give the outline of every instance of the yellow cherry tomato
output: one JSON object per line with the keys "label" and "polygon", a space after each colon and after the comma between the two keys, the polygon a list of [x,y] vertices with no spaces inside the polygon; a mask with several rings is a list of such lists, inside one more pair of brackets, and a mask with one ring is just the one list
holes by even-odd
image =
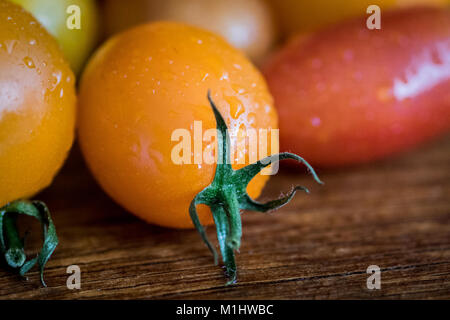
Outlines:
{"label": "yellow cherry tomato", "polygon": [[62,49],[74,72],[78,74],[97,42],[99,33],[99,15],[96,0],[9,0],[22,6],[34,15],[39,22],[57,39]]}
{"label": "yellow cherry tomato", "polygon": [[48,186],[65,159],[72,144],[74,135],[76,98],[74,84],[74,76],[57,43],[37,21],[34,17],[20,7],[6,1],[0,1],[0,207],[12,201],[31,196]]}
{"label": "yellow cherry tomato", "polygon": [[[232,132],[249,129],[277,129],[277,116],[272,104],[272,100],[263,77],[241,52],[233,48],[221,38],[203,30],[177,23],[160,22],[137,27],[120,34],[107,41],[95,54],[85,70],[80,85],[79,108],[79,140],[83,153],[92,172],[105,191],[122,206],[148,222],[163,226],[179,228],[193,228],[189,213],[189,205],[193,198],[214,179],[215,163],[190,164],[180,165],[173,162],[172,153],[175,144],[172,140],[173,131],[186,128],[194,137],[193,121],[202,121],[203,132],[216,127],[213,113],[207,99],[207,91],[211,90],[213,98]],[[268,177],[259,174],[250,184],[247,190],[251,196],[258,197]],[[204,225],[213,223],[209,208],[199,206],[199,218]],[[249,149],[236,151],[236,163],[249,156]],[[234,168],[243,167],[235,163]]]}

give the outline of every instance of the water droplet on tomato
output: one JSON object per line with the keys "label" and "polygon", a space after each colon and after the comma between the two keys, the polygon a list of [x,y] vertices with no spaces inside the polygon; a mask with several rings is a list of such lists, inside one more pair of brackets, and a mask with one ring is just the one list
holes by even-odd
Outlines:
{"label": "water droplet on tomato", "polygon": [[28,56],[24,58],[23,61],[28,68],[33,69],[35,68],[35,66],[34,62],[31,57],[28,57]]}
{"label": "water droplet on tomato", "polygon": [[233,119],[238,119],[245,111],[244,106],[243,108],[242,104],[238,104],[237,106],[231,105],[231,115]]}
{"label": "water droplet on tomato", "polygon": [[61,71],[57,71],[52,74],[53,79],[51,83],[51,86],[50,91],[54,91],[60,83],[61,81],[62,75]]}
{"label": "water droplet on tomato", "polygon": [[314,117],[312,118],[311,119],[311,123],[313,127],[317,127],[320,126],[321,122],[321,119],[318,117]]}
{"label": "water droplet on tomato", "polygon": [[229,76],[227,72],[224,72],[221,77],[220,80],[229,80]]}

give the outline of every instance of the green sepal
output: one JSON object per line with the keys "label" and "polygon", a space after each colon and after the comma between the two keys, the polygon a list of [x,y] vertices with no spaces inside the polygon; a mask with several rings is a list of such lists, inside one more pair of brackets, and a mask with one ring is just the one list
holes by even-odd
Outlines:
{"label": "green sepal", "polygon": [[260,203],[254,200],[248,195],[246,190],[249,183],[262,169],[276,162],[287,159],[295,160],[305,165],[318,184],[323,184],[311,166],[300,156],[290,153],[281,153],[267,157],[238,170],[232,170],[230,158],[230,139],[225,121],[218,110],[209,91],[207,96],[216,120],[217,132],[217,162],[215,175],[212,183],[200,192],[191,202],[189,212],[193,223],[205,243],[214,256],[214,264],[218,265],[218,254],[214,247],[209,240],[197,214],[196,204],[207,204],[211,209],[216,227],[216,231],[222,259],[225,266],[228,279],[227,285],[235,283],[237,278],[237,270],[234,252],[239,250],[242,235],[241,216],[241,210],[249,210],[261,212],[265,212],[278,209],[291,201],[297,191],[310,192],[305,187],[297,186],[285,197],[265,203]]}
{"label": "green sepal", "polygon": [[[18,200],[10,203],[0,209],[0,249],[8,265],[14,269],[18,269],[19,275],[24,276],[37,262],[40,272],[40,279],[43,286],[46,286],[43,276],[45,266],[58,244],[58,239],[55,227],[49,211],[47,207],[43,202],[37,201]],[[17,217],[20,214],[29,216],[38,220],[42,226],[43,238],[44,239],[42,248],[36,257],[27,261],[26,259],[23,240],[19,238],[19,234],[16,223]]]}

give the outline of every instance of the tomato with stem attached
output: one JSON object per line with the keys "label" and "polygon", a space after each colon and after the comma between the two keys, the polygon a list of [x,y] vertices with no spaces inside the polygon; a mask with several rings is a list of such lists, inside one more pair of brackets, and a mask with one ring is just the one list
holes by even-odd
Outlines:
{"label": "tomato with stem attached", "polygon": [[[223,259],[232,282],[236,275],[233,251],[239,249],[241,229],[239,209],[265,210],[273,209],[289,201],[291,196],[264,206],[254,201],[247,195],[258,197],[269,176],[258,175],[250,182],[261,168],[259,162],[252,167],[236,173],[233,169],[243,169],[252,155],[251,149],[240,147],[247,137],[237,134],[248,129],[266,129],[270,136],[277,127],[277,116],[272,104],[272,99],[262,76],[243,54],[226,43],[223,39],[203,30],[178,23],[161,22],[137,27],[111,38],[96,53],[88,65],[81,80],[79,102],[79,141],[88,166],[104,190],[122,206],[148,222],[166,227],[183,228],[197,228],[212,251],[216,252],[206,239],[202,226],[215,222]],[[205,131],[217,128],[222,133],[228,125],[231,138],[211,140],[199,152],[189,148],[185,149],[187,160],[179,164],[173,157],[174,143],[173,134],[179,130],[195,137],[196,121]],[[188,161],[210,153],[227,160],[216,166],[216,162]],[[214,152],[218,145],[229,147],[229,143],[237,148],[232,157],[228,151]],[[270,155],[278,151],[278,140],[266,154]],[[292,157],[302,162],[297,156],[284,154],[279,158]],[[213,213],[205,205],[196,209],[196,203],[209,205]],[[192,144],[204,142],[201,137]],[[208,89],[211,93],[207,100]]]}
{"label": "tomato with stem attached", "polygon": [[[56,233],[45,205],[39,202],[17,201],[32,196],[49,185],[63,163],[69,151],[74,137],[76,96],[75,95],[75,78],[57,43],[32,16],[20,7],[6,1],[0,1],[0,239],[1,249],[9,266],[20,269],[20,273],[24,275],[37,261],[42,271],[57,242]],[[38,257],[26,262],[22,239],[19,239],[15,224],[16,214],[23,214],[35,217],[46,226],[44,247]]]}

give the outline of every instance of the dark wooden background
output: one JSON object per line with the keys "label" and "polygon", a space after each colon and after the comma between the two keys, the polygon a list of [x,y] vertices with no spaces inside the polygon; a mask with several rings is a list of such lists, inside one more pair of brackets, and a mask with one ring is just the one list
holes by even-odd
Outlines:
{"label": "dark wooden background", "polygon": [[[319,172],[326,185],[322,187],[317,186],[302,172],[285,171],[270,180],[263,197],[278,197],[281,190],[288,191],[293,184],[301,183],[311,187],[311,195],[298,194],[291,204],[270,215],[248,212],[243,215],[244,234],[242,245],[237,261],[240,269],[238,285],[226,287],[222,268],[213,266],[211,256],[195,231],[177,231],[147,225],[114,204],[99,188],[84,166],[76,147],[68,162],[51,187],[39,196],[51,208],[61,242],[45,271],[48,288],[41,288],[36,271],[30,273],[27,281],[6,271],[0,270],[0,299],[245,299],[252,299],[407,298],[419,299],[438,298],[450,298],[450,136],[405,155],[374,164],[335,171]],[[66,286],[66,267],[74,264],[81,268],[82,290],[69,290]],[[374,264],[381,268],[381,290],[369,291],[366,286],[367,267]],[[207,229],[213,239],[214,227]]]}

